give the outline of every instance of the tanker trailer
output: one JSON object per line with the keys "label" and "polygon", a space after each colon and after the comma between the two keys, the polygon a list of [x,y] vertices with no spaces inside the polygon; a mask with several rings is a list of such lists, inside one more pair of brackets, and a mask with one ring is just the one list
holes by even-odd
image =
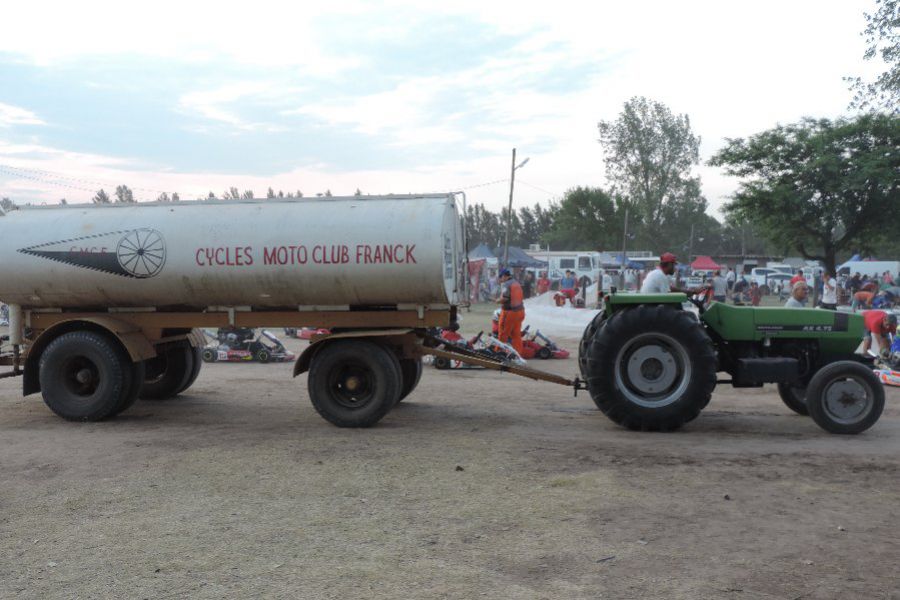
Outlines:
{"label": "tanker trailer", "polygon": [[66,420],[97,421],[126,410],[138,398],[169,398],[191,386],[200,370],[199,350],[206,342],[198,328],[239,327],[324,327],[332,330],[328,343],[317,343],[296,362],[295,375],[309,370],[309,389],[314,406],[326,419],[340,426],[367,426],[375,423],[415,387],[421,374],[422,341],[428,328],[449,325],[465,293],[463,232],[454,193],[430,195],[24,207],[0,214],[0,300],[10,305],[10,351],[0,357],[13,370],[0,376],[22,375],[24,395],[40,392],[49,408]]}

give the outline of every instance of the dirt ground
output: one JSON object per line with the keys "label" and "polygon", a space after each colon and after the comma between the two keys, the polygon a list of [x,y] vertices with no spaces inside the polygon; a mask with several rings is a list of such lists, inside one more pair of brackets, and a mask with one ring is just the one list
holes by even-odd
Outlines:
{"label": "dirt ground", "polygon": [[[620,429],[596,410],[586,392],[574,398],[568,388],[482,371],[441,372],[428,367],[418,389],[373,430],[341,430],[320,419],[308,401],[304,376],[292,381],[288,364],[206,364],[195,386],[177,400],[140,403],[113,421],[90,424],[67,423],[53,415],[37,396],[21,398],[19,380],[0,380],[0,598],[778,598],[900,598],[897,570],[900,558],[900,392],[890,388],[886,412],[876,427],[856,437],[833,436],[783,407],[773,387],[737,391],[721,386],[703,415],[676,434],[641,434]],[[575,358],[539,364],[560,374],[575,375]],[[289,347],[298,352],[306,343],[290,340]],[[576,339],[557,340],[574,350]]]}

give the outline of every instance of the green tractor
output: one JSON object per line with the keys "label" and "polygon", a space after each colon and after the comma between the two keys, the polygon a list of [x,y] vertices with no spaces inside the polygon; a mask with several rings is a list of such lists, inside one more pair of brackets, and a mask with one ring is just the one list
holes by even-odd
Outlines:
{"label": "green tractor", "polygon": [[[709,304],[678,294],[612,294],[606,297],[604,309],[585,330],[579,349],[579,365],[583,379],[595,403],[611,420],[633,430],[671,431],[696,418],[709,402],[716,383],[729,383],[735,387],[760,387],[765,383],[776,383],[782,400],[792,411],[811,416],[818,425],[831,433],[854,434],[867,430],[879,419],[884,406],[884,390],[864,357],[854,353],[863,336],[863,318],[858,315],[815,309],[761,308],[736,306],[715,302]],[[693,303],[699,312],[684,309],[685,300]],[[729,373],[729,380],[717,380],[717,373]]]}

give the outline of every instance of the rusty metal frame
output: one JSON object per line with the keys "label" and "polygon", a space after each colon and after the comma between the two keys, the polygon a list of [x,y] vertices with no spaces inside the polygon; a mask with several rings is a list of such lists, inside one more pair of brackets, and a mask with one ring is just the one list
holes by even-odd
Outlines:
{"label": "rusty metal frame", "polygon": [[423,328],[447,326],[450,320],[450,310],[424,310],[421,315],[417,310],[387,310],[383,311],[235,311],[231,313],[225,311],[207,312],[118,312],[114,313],[94,312],[30,312],[30,328],[47,329],[62,321],[85,320],[101,317],[110,317],[131,323],[142,329],[183,328],[211,328],[228,327],[233,316],[233,326],[251,328],[270,327],[362,328],[376,326],[380,328]]}
{"label": "rusty metal frame", "polygon": [[496,360],[480,355],[475,354],[465,349],[445,344],[443,349],[425,346],[419,347],[419,354],[424,355],[431,355],[457,361],[498,371],[505,372],[535,380],[544,381],[578,389],[583,389],[581,382],[578,378],[573,380],[554,374],[505,361]]}

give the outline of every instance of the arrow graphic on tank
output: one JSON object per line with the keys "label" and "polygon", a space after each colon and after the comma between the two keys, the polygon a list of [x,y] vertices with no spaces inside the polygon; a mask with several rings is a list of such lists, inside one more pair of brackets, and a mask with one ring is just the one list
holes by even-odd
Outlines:
{"label": "arrow graphic on tank", "polygon": [[88,269],[126,277],[143,279],[153,277],[159,274],[165,265],[166,257],[165,241],[161,233],[151,228],[142,228],[93,235],[46,243],[21,249],[18,252]]}

